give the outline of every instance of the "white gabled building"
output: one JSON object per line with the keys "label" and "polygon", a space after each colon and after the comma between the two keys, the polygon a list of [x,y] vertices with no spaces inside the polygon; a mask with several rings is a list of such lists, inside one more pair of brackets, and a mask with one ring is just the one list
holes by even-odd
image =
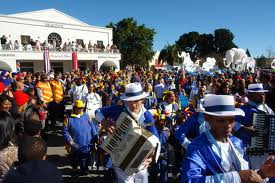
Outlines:
{"label": "white gabled building", "polygon": [[[113,33],[111,28],[100,27],[92,26],[63,13],[55,9],[48,9],[43,10],[9,15],[0,15],[0,37],[5,36],[6,44],[2,44],[0,47],[0,62],[5,62],[11,67],[12,71],[16,71],[16,64],[20,62],[21,69],[33,72],[43,71],[43,46],[49,48],[51,65],[54,70],[64,72],[72,71],[72,50],[78,50],[79,69],[99,70],[102,64],[107,61],[112,63],[119,70],[120,68],[119,63],[122,56],[116,48],[110,49],[111,45],[113,45]],[[18,47],[14,46],[16,39],[19,45]],[[44,45],[40,48],[35,44]],[[69,44],[69,41],[71,44],[65,47],[64,44]],[[88,46],[89,42],[91,43],[92,47]],[[101,48],[104,44],[105,49]],[[8,44],[11,40],[11,45]]]}

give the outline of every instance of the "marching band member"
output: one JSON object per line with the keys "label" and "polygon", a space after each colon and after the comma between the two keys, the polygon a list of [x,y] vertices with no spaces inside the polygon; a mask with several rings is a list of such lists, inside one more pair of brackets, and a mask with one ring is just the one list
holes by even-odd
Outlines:
{"label": "marching band member", "polygon": [[[255,135],[256,133],[252,123],[253,123],[252,114],[255,113],[263,112],[266,114],[273,115],[274,113],[271,108],[269,108],[265,102],[265,92],[269,91],[268,90],[264,90],[262,83],[258,83],[256,84],[252,84],[248,85],[248,89],[246,90],[249,101],[247,103],[240,107],[245,113],[245,117],[240,117],[236,119],[237,122],[234,128],[237,137],[241,139],[246,147],[249,147],[251,142],[251,136]],[[251,159],[249,160],[251,164],[252,168],[259,168],[259,165],[264,162],[267,157],[267,153],[266,155],[255,157],[254,155],[253,160]]]}
{"label": "marching band member", "polygon": [[175,137],[180,143],[185,150],[187,150],[188,146],[191,142],[192,139],[194,139],[207,130],[209,127],[207,123],[208,122],[205,122],[203,113],[199,112],[196,112],[187,119],[175,132]]}
{"label": "marching band member", "polygon": [[[115,122],[119,116],[122,112],[126,112],[133,118],[143,127],[148,130],[154,135],[158,138],[158,133],[156,128],[154,124],[154,119],[151,113],[143,106],[143,102],[147,94],[143,90],[140,83],[131,83],[126,85],[125,92],[121,97],[121,100],[123,100],[125,105],[124,106],[120,105],[114,105],[107,107],[100,108],[96,112],[96,118],[102,125],[108,133],[115,133]],[[148,183],[148,174],[147,167],[153,163],[153,155],[144,161],[143,164],[146,168],[128,177],[119,167],[114,167],[117,177],[119,183],[132,183],[137,182]],[[157,161],[157,156],[154,160]]]}
{"label": "marching band member", "polygon": [[189,144],[186,157],[183,163],[181,179],[181,182],[228,182],[232,183],[249,182],[253,182],[258,183],[263,182],[263,179],[275,176],[275,164],[272,157],[264,163],[258,171],[253,170],[249,170],[247,162],[243,158],[244,151],[241,140],[231,135],[232,130],[235,122],[235,116],[240,115],[244,115],[244,112],[240,109],[236,109],[234,105],[234,100],[233,96],[223,95],[208,95],[204,101],[204,109],[201,109],[202,114],[203,112],[206,120],[211,128],[195,139]]}

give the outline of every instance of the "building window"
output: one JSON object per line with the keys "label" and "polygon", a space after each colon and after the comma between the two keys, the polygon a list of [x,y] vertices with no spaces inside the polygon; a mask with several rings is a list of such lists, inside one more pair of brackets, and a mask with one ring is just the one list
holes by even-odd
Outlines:
{"label": "building window", "polygon": [[30,42],[30,36],[26,35],[21,35],[21,44],[24,45],[28,45]]}
{"label": "building window", "polygon": [[56,74],[56,72],[60,72],[63,73],[63,63],[61,62],[51,62],[51,69],[52,67],[55,72]]}
{"label": "building window", "polygon": [[48,42],[51,44],[53,44],[54,41],[56,43],[56,47],[60,47],[60,46],[62,43],[62,39],[60,35],[56,33],[52,33],[50,34],[49,34],[48,38]]}
{"label": "building window", "polygon": [[20,62],[20,71],[23,72],[27,72],[34,73],[34,66],[33,62]]}
{"label": "building window", "polygon": [[82,71],[83,71],[87,70],[87,66],[86,62],[78,62],[78,68]]}

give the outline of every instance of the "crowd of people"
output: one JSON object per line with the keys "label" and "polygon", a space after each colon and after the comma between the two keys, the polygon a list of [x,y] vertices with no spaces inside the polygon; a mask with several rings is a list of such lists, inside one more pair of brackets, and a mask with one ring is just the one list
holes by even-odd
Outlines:
{"label": "crowd of people", "polygon": [[45,49],[47,49],[51,51],[59,51],[69,52],[73,51],[84,52],[96,53],[100,52],[111,53],[119,53],[119,51],[116,45],[115,44],[111,45],[107,44],[106,46],[103,44],[94,44],[90,41],[86,45],[84,42],[70,41],[68,38],[68,41],[63,43],[64,44],[57,43],[56,39],[49,41],[46,40],[42,41],[39,36],[36,40],[31,39],[28,41],[26,40],[21,43],[17,40],[12,40],[11,36],[9,35],[8,37],[4,35],[1,37],[1,41],[0,50],[8,50],[29,51],[42,51]]}
{"label": "crowd of people", "polygon": [[[168,183],[168,171],[171,171],[173,181],[188,182],[274,182],[275,172],[274,149],[256,155],[247,153],[251,146],[251,137],[258,135],[253,126],[253,113],[263,113],[267,115],[274,115],[275,105],[274,95],[275,91],[275,77],[273,72],[262,72],[257,69],[255,73],[226,71],[203,74],[199,73],[187,73],[181,70],[177,71],[145,71],[140,69],[135,71],[126,70],[106,72],[75,71],[66,73],[30,73],[24,72],[14,73],[1,69],[0,79],[0,182],[15,182],[21,177],[31,181],[30,176],[36,177],[46,173],[51,173],[48,182],[62,182],[62,178],[56,167],[46,161],[48,131],[56,124],[63,123],[62,130],[65,148],[68,152],[72,168],[72,176],[87,175],[90,170],[98,170],[101,165],[104,169],[104,182],[159,182]],[[117,133],[115,123],[121,112],[125,112],[142,127],[152,133],[159,141],[160,147],[143,161],[144,169],[130,176],[125,174],[120,168],[113,165],[111,156],[102,149],[102,144],[109,134]],[[33,170],[35,166],[43,167],[48,171]],[[32,175],[28,174],[33,169]]]}

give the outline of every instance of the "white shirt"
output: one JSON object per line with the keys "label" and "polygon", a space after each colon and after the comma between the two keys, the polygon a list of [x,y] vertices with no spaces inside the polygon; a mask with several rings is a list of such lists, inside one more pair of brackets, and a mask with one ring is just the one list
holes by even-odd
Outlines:
{"label": "white shirt", "polygon": [[83,84],[79,86],[75,85],[77,86],[75,86],[71,89],[70,89],[68,93],[73,95],[73,99],[75,103],[76,100],[81,100],[85,103],[86,102],[86,98],[88,91],[88,89],[86,85]]}
{"label": "white shirt", "polygon": [[91,92],[93,93],[89,93],[86,98],[87,103],[86,108],[87,109],[91,109],[96,110],[98,108],[102,107],[102,103],[101,98],[97,93]]}
{"label": "white shirt", "polygon": [[235,148],[229,138],[227,143],[222,143],[218,141],[216,141],[218,145],[218,148],[220,148],[220,154],[219,151],[215,145],[212,146],[213,151],[221,158],[221,165],[223,168],[227,173],[222,173],[210,176],[206,176],[206,178],[205,182],[208,183],[213,183],[217,182],[217,177],[219,177],[219,182],[224,183],[230,182],[231,183],[241,183],[241,179],[237,171],[240,171],[235,169],[232,165],[233,164],[240,163],[240,170],[248,170],[248,163],[244,160],[242,156]]}
{"label": "white shirt", "polygon": [[174,111],[173,107],[173,103],[170,104],[165,101],[163,102],[161,102],[160,105],[161,107],[164,106],[164,110],[168,112],[169,113],[168,116],[172,116],[175,115],[171,112],[177,112],[175,111]]}
{"label": "white shirt", "polygon": [[232,163],[232,159],[231,154],[233,153],[230,153],[230,144],[228,143],[224,143],[217,141],[217,143],[221,149],[221,166],[223,167],[226,172],[232,171],[232,166],[231,168]]}

